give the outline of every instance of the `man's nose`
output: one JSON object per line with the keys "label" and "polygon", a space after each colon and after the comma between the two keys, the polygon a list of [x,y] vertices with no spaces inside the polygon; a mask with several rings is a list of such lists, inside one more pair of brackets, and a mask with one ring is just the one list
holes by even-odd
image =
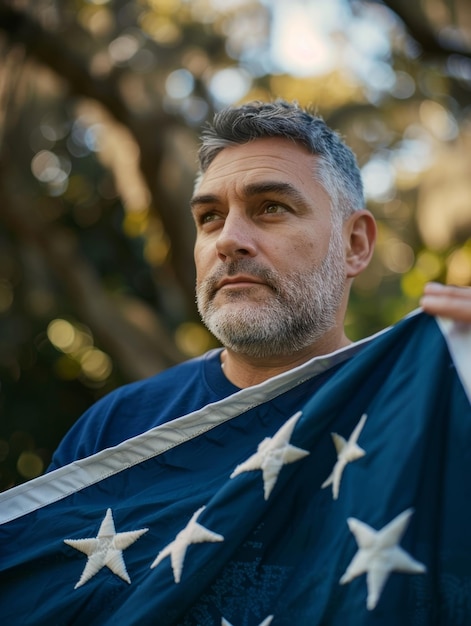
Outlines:
{"label": "man's nose", "polygon": [[247,217],[239,215],[233,215],[229,212],[225,220],[224,225],[218,236],[216,243],[216,247],[219,258],[223,261],[236,259],[241,257],[256,256],[256,248],[254,234],[254,226]]}

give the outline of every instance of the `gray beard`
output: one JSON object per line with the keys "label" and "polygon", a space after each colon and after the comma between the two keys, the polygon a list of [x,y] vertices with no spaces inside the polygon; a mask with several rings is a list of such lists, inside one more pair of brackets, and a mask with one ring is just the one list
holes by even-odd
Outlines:
{"label": "gray beard", "polygon": [[[200,315],[207,328],[225,347],[253,358],[262,358],[292,354],[314,343],[335,326],[345,290],[345,262],[341,228],[334,224],[327,254],[321,265],[317,268],[281,276],[272,270],[262,267],[253,259],[244,257],[220,267],[213,275],[208,277],[197,286],[197,304]],[[248,302],[245,307],[238,306],[232,311],[229,304],[219,307],[214,304],[215,285],[224,277],[236,275],[238,272],[260,278],[272,291],[262,303]],[[247,295],[242,291],[226,293],[226,299],[232,298],[234,302],[246,299]]]}

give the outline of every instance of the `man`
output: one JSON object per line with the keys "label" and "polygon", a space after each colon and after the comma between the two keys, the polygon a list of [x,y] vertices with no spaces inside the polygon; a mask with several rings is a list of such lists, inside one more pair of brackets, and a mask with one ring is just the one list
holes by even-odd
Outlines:
{"label": "man", "polygon": [[[351,344],[342,327],[352,280],[369,264],[375,240],[375,220],[364,207],[361,179],[353,154],[322,121],[291,103],[254,103],[220,112],[203,136],[199,174],[191,204],[196,226],[197,304],[204,323],[224,346],[153,377],[118,389],[92,407],[67,434],[54,457],[50,473],[0,498],[4,512],[4,561],[0,556],[0,603],[6,618],[21,613],[24,623],[155,624],[162,626],[264,626],[436,624],[467,625],[471,611],[469,558],[471,514],[464,505],[471,497],[466,481],[471,433],[470,332],[419,314],[372,340]],[[471,290],[431,284],[421,302],[425,311],[471,323]],[[21,538],[21,551],[11,544]]]}
{"label": "man", "polygon": [[[372,214],[365,209],[361,178],[353,153],[325,123],[294,105],[280,102],[267,104],[250,104],[221,111],[203,135],[199,156],[201,169],[191,203],[197,230],[195,250],[198,308],[204,322],[225,348],[179,366],[152,379],[126,387],[97,403],[70,431],[55,454],[50,468],[56,468],[118,443],[141,432],[277,375],[320,355],[331,353],[349,344],[343,326],[351,283],[366,267],[372,255],[376,231]],[[471,290],[435,285],[428,286],[421,306],[428,312],[471,322]]]}

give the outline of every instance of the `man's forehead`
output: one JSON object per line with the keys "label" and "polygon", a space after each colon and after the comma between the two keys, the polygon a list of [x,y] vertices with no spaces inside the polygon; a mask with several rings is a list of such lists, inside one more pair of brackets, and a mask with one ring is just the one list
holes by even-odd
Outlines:
{"label": "man's forehead", "polygon": [[268,158],[272,157],[276,159],[298,159],[316,157],[302,144],[287,137],[258,137],[244,143],[227,145],[218,152],[209,166],[207,170],[221,162],[230,162],[242,159],[258,158],[261,156]]}
{"label": "man's forehead", "polygon": [[264,183],[283,182],[293,185],[303,185],[306,181],[313,179],[316,157],[309,152],[304,147],[284,138],[262,138],[235,146],[228,146],[219,153],[198,180],[195,189],[195,193],[202,193],[205,188],[210,189],[233,184],[241,185],[251,192],[259,185]]}

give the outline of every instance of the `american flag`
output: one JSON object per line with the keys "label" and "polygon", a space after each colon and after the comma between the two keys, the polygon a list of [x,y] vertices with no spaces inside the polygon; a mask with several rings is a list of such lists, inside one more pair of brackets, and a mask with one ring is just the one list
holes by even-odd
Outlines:
{"label": "american flag", "polygon": [[268,399],[303,381],[338,357],[323,357],[120,444],[0,494],[0,614],[5,625],[29,625],[288,626],[470,626],[471,618],[471,328],[417,313],[365,343],[348,350],[349,359],[286,421],[266,410]]}

